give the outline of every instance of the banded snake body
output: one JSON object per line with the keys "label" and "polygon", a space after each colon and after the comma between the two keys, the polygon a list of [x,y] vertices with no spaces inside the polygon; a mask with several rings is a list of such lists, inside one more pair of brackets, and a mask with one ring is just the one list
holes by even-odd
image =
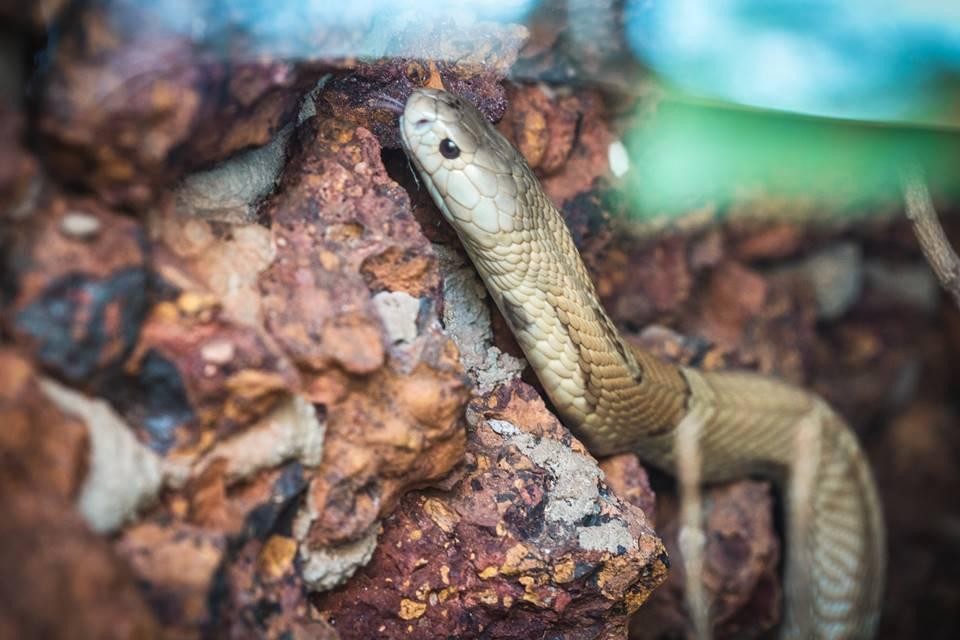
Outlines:
{"label": "banded snake body", "polygon": [[606,314],[562,216],[549,201],[521,154],[466,100],[436,89],[419,89],[408,98],[400,120],[402,144],[438,207],[454,229],[564,423],[598,456],[633,450],[645,461],[675,474],[678,466],[677,439],[681,424],[693,424],[702,481],[721,481],[755,473],[775,480],[784,491],[786,521],[785,606],[781,635],[788,638],[866,638],[875,634],[885,573],[885,534],[877,492],[868,463],[853,432],[823,400],[807,391],[761,375],[741,372],[704,372],[668,364],[627,344]]}

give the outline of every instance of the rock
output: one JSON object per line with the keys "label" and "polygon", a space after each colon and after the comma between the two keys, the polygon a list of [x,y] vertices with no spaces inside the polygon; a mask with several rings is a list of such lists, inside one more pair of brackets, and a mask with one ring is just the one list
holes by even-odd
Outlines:
{"label": "rock", "polygon": [[740,337],[744,332],[744,326],[759,314],[765,305],[768,292],[768,284],[760,275],[735,262],[725,262],[711,272],[707,298],[704,305],[707,316],[703,322],[706,326],[705,334],[713,340],[729,345],[736,345]]}
{"label": "rock", "polygon": [[656,497],[650,485],[648,474],[639,462],[635,454],[627,453],[609,457],[600,461],[600,467],[604,474],[606,481],[615,492],[617,496],[642,510],[652,526],[656,526],[655,509]]}
{"label": "rock", "polygon": [[250,223],[224,224],[197,217],[195,210],[182,211],[171,207],[160,207],[152,212],[148,220],[148,229],[155,242],[153,267],[169,288],[192,293],[200,297],[213,295],[217,304],[231,321],[255,327],[262,326],[263,318],[259,276],[273,261],[277,252],[269,230],[258,224]]}
{"label": "rock", "polygon": [[940,301],[940,287],[929,265],[924,262],[903,263],[890,261],[872,260],[864,262],[863,269],[865,285],[873,295],[882,297],[891,301],[894,305],[900,304],[933,314],[938,308]]}
{"label": "rock", "polygon": [[[428,22],[418,20],[407,28],[394,34],[389,48],[395,57],[360,64],[349,72],[335,76],[317,95],[317,112],[326,116],[348,120],[371,131],[385,148],[397,149],[401,147],[397,117],[393,110],[377,105],[386,99],[404,102],[413,90],[422,87],[442,88],[462,96],[476,106],[493,122],[502,118],[506,104],[505,94],[502,84],[526,35],[526,29],[519,25],[480,22],[468,25],[455,25],[447,20]],[[449,37],[452,30],[457,37]]]}
{"label": "rock", "polygon": [[298,131],[293,154],[277,193],[265,204],[262,214],[273,223],[278,257],[261,278],[268,330],[302,367],[318,371],[335,364],[354,374],[370,373],[382,365],[386,354],[379,316],[369,298],[368,282],[378,290],[403,290],[416,298],[435,290],[439,281],[434,258],[414,225],[405,193],[388,178],[379,159],[379,147],[370,133],[333,120],[320,123],[314,118],[307,120]]}
{"label": "rock", "polygon": [[[304,396],[325,408],[327,431],[323,458],[307,497],[308,520],[307,549],[312,554],[330,545],[342,546],[362,538],[410,486],[441,478],[459,461],[463,450],[463,410],[468,394],[454,345],[440,330],[437,314],[439,286],[437,259],[412,216],[407,194],[386,175],[375,138],[366,130],[340,121],[309,118],[298,129],[280,186],[260,212],[271,224],[278,256],[260,278],[267,330],[297,365],[304,380]],[[403,319],[384,312],[383,300],[403,300]],[[398,331],[402,340],[388,337]]]}
{"label": "rock", "polygon": [[957,558],[943,551],[955,546],[960,515],[955,494],[950,490],[960,484],[960,472],[956,463],[960,455],[960,438],[957,434],[954,409],[949,405],[922,399],[893,420],[890,427],[874,445],[871,452],[877,461],[875,468],[889,528],[888,548],[892,550],[891,564],[897,571],[897,579],[888,581],[879,637],[949,637],[958,621],[953,609],[942,609],[958,601],[955,585]]}
{"label": "rock", "polygon": [[168,632],[185,635],[209,622],[211,615],[209,608],[210,591],[217,571],[226,558],[226,542],[223,535],[179,522],[165,523],[146,521],[125,529],[116,543],[117,552],[127,561],[140,583],[146,599],[158,614],[158,618]]}
{"label": "rock", "polygon": [[782,258],[787,257],[795,253],[802,247],[803,238],[803,228],[796,224],[787,222],[777,223],[764,223],[760,224],[742,221],[734,222],[729,232],[731,238],[732,252],[743,260],[749,261],[753,260]]}
{"label": "rock", "polygon": [[[755,638],[772,629],[780,620],[781,593],[778,569],[780,544],[773,530],[772,513],[772,498],[769,483],[745,480],[709,489],[704,493],[704,522],[706,543],[703,581],[707,591],[714,638]],[[658,530],[663,536],[673,562],[671,573],[664,587],[655,592],[647,605],[640,610],[631,623],[631,639],[684,637],[689,632],[685,613],[683,564],[680,559],[678,540],[677,506],[674,501],[661,499],[657,506],[664,511]]]}
{"label": "rock", "polygon": [[519,86],[511,87],[508,112],[498,127],[515,145],[527,161],[530,167],[544,174],[553,173],[565,165],[577,140],[576,134],[581,116],[579,101],[576,96],[550,97],[541,86]]}
{"label": "rock", "polygon": [[[23,118],[15,106],[5,98],[0,98],[0,136],[5,142],[0,148],[0,220],[9,225],[7,219],[17,219],[29,214],[40,187],[40,179],[38,175],[38,162],[21,144]],[[5,234],[0,234],[1,243]]]}
{"label": "rock", "polygon": [[77,508],[93,530],[102,533],[113,532],[155,501],[163,483],[163,472],[159,457],[136,440],[131,430],[110,407],[105,401],[85,396],[49,380],[41,381],[41,388],[48,399],[63,412],[83,422],[89,435],[90,445],[86,476],[77,499]]}
{"label": "rock", "polygon": [[258,205],[273,189],[283,167],[286,145],[293,127],[287,126],[276,134],[267,144],[243,151],[213,167],[191,173],[184,177],[174,192],[177,213],[182,216],[240,224],[255,222]]}
{"label": "rock", "polygon": [[300,386],[300,379],[294,366],[261,329],[233,321],[223,312],[214,297],[189,290],[156,305],[144,325],[143,332],[127,367],[123,387],[112,394],[126,411],[140,417],[137,423],[150,447],[162,454],[193,449],[204,436],[222,438],[240,432],[272,410]]}
{"label": "rock", "polygon": [[476,421],[470,431],[466,464],[449,490],[407,495],[385,523],[373,560],[342,588],[315,597],[314,604],[344,638],[397,637],[412,635],[423,638],[467,637],[514,638],[564,634],[580,637],[613,637],[624,632],[627,616],[638,608],[666,575],[666,555],[641,510],[621,501],[610,491],[594,461],[546,409],[533,389],[515,381],[471,405]]}
{"label": "rock", "polygon": [[864,280],[864,269],[862,251],[858,244],[842,243],[822,249],[805,257],[797,263],[779,268],[774,272],[776,277],[796,277],[802,279],[812,288],[817,308],[817,315],[819,320],[832,320],[838,318],[853,306],[862,293]]}
{"label": "rock", "polygon": [[464,255],[437,245],[445,275],[443,285],[443,324],[457,345],[461,360],[480,394],[489,393],[498,385],[509,381],[520,375],[527,365],[525,360],[502,350],[494,344],[495,336],[492,324],[499,313],[495,308],[491,310],[487,292],[475,270]]}
{"label": "rock", "polygon": [[652,245],[634,243],[632,247],[616,245],[597,264],[597,284],[598,292],[612,314],[636,326],[641,326],[663,314],[674,312],[689,300],[694,283],[694,276],[688,263],[686,241],[674,235]]}
{"label": "rock", "polygon": [[[12,295],[5,300],[0,319],[7,329],[48,371],[70,383],[101,393],[120,372],[122,365],[134,347],[149,308],[150,273],[146,263],[145,247],[146,241],[142,228],[132,219],[121,216],[92,199],[52,195],[26,219],[9,230],[11,249],[5,259]],[[85,233],[77,234],[75,228],[77,219],[82,219]]]}
{"label": "rock", "polygon": [[[143,207],[189,170],[207,165],[246,148],[265,144],[297,114],[301,99],[328,67],[322,64],[295,63],[274,59],[220,59],[211,55],[208,44],[176,29],[163,4],[156,6],[126,0],[109,3],[94,3],[67,23],[53,45],[49,68],[42,87],[42,108],[38,124],[47,148],[50,169],[68,182],[85,184],[110,204]],[[200,21],[204,7],[195,10]],[[220,43],[226,52],[228,43]]]}
{"label": "rock", "polygon": [[220,626],[218,637],[233,638],[264,638],[270,640],[338,640],[339,636],[334,629],[321,620],[313,619],[300,576],[300,571],[294,562],[297,545],[291,537],[275,534],[263,541],[255,539],[247,542],[229,565],[225,573],[225,581],[229,586],[230,602],[219,610]]}
{"label": "rock", "polygon": [[0,369],[4,375],[4,384],[0,386],[0,443],[0,508],[4,514],[0,528],[0,603],[0,636],[14,638],[38,637],[49,638],[161,638],[159,628],[140,594],[132,573],[112,552],[109,542],[91,531],[73,505],[88,469],[89,437],[83,423],[57,409],[43,393],[29,364],[6,348],[0,351]]}
{"label": "rock", "polygon": [[463,456],[463,404],[467,396],[465,383],[457,374],[455,351],[427,355],[409,375],[387,370],[362,382],[349,382],[342,396],[327,404],[327,432],[323,461],[308,495],[309,509],[316,515],[307,538],[312,548],[348,542],[362,536],[377,519],[390,512],[398,499],[408,488],[443,478]]}
{"label": "rock", "polygon": [[[257,608],[250,600],[262,586],[268,591],[282,578],[277,575],[282,572],[294,587],[303,587],[298,573],[286,573],[284,557],[291,552],[278,549],[263,552],[272,556],[256,561],[266,542],[275,536],[291,539],[290,517],[303,494],[308,478],[302,465],[294,461],[259,470],[250,470],[241,478],[233,474],[241,468],[225,449],[212,464],[200,465],[181,491],[168,495],[163,505],[139,522],[127,527],[118,535],[115,545],[118,554],[128,562],[142,587],[144,594],[167,633],[182,637],[199,637],[201,629],[221,624],[226,628],[246,629],[255,635],[281,605],[275,607],[258,600],[266,608],[259,617],[224,618],[228,612],[239,614],[248,607]],[[284,603],[296,610],[294,599]]]}
{"label": "rock", "polygon": [[551,201],[567,214],[566,208],[569,201],[594,189],[599,178],[609,175],[609,149],[614,140],[609,128],[601,97],[598,93],[583,91],[571,93],[549,93],[540,85],[533,86],[513,85],[510,89],[508,110],[498,127],[520,150],[532,168],[540,174],[543,187]]}
{"label": "rock", "polygon": [[379,525],[375,525],[367,532],[354,541],[319,548],[312,550],[308,547],[302,547],[302,573],[304,582],[314,591],[327,591],[345,582],[361,567],[365,566],[370,560],[377,546],[380,529]]}

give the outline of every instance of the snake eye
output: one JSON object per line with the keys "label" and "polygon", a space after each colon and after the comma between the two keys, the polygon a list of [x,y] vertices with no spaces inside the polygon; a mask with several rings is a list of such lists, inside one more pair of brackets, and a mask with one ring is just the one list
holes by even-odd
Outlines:
{"label": "snake eye", "polygon": [[456,159],[460,154],[460,149],[450,138],[444,138],[439,145],[439,150],[442,156],[448,159]]}

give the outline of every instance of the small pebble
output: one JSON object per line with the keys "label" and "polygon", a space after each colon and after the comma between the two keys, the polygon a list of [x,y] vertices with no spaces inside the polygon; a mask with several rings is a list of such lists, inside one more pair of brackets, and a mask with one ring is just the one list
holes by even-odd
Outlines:
{"label": "small pebble", "polygon": [[75,211],[67,213],[61,221],[60,230],[66,235],[80,239],[88,239],[96,235],[99,231],[101,227],[101,223],[99,219],[92,215],[83,212]]}
{"label": "small pebble", "polygon": [[851,243],[841,243],[826,248],[806,258],[800,267],[813,286],[818,308],[818,317],[827,320],[833,320],[843,315],[860,297],[863,286],[863,260],[861,247]]}
{"label": "small pebble", "polygon": [[225,364],[234,358],[235,348],[232,342],[225,340],[214,340],[204,345],[201,350],[201,355],[206,362],[217,364]]}
{"label": "small pebble", "polygon": [[608,150],[608,161],[610,169],[614,176],[618,178],[622,177],[629,171],[630,165],[630,161],[628,153],[624,145],[618,140],[610,144]]}

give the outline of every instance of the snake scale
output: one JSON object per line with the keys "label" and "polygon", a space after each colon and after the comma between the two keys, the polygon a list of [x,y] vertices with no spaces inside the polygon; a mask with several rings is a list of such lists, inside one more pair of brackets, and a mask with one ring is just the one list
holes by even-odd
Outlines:
{"label": "snake scale", "polygon": [[604,310],[560,212],[549,201],[521,154],[467,101],[441,90],[419,89],[408,98],[399,121],[403,145],[439,209],[455,229],[468,254],[565,424],[598,456],[633,450],[644,460],[667,471],[677,473],[677,434],[682,421],[694,420],[702,481],[720,481],[755,473],[773,479],[784,491],[786,520],[785,609],[780,635],[787,638],[866,638],[876,633],[885,572],[885,535],[879,500],[870,468],[853,432],[823,400],[811,393],[765,376],[742,372],[704,372],[668,364],[626,343]]}

